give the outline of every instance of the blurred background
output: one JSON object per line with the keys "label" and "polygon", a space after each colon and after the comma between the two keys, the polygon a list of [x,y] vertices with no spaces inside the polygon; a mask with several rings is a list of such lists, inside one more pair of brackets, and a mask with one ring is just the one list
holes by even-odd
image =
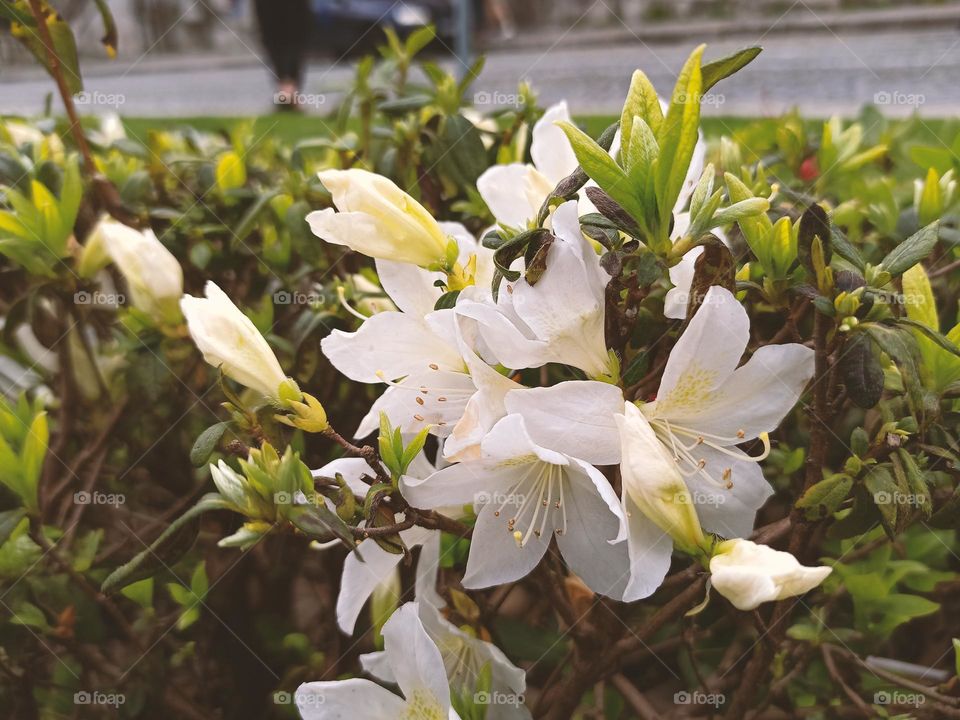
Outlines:
{"label": "blurred background", "polygon": [[[401,36],[424,24],[435,23],[439,35],[430,51],[446,68],[466,67],[471,56],[484,52],[488,61],[476,87],[475,105],[506,106],[515,101],[518,81],[530,81],[545,104],[566,97],[575,112],[601,114],[618,111],[633,68],[642,67],[663,93],[693,45],[708,42],[707,58],[747,44],[762,43],[766,52],[721,93],[705,99],[705,114],[771,116],[796,106],[808,116],[853,115],[866,104],[877,104],[889,115],[947,116],[959,109],[960,87],[955,81],[960,65],[960,2],[805,0],[324,0],[265,0],[262,6],[283,14],[290,5],[302,4],[305,21],[290,20],[272,35],[281,48],[303,44],[306,58],[302,81],[297,86],[303,111],[322,116],[334,108],[350,80],[355,59],[383,41],[382,27],[394,27]],[[111,0],[121,39],[118,59],[109,61],[100,54],[80,58],[87,83],[83,112],[94,115],[117,111],[126,116],[257,115],[274,111],[276,89],[285,87],[259,25],[255,0]],[[0,38],[0,113],[35,114],[43,110],[50,83],[9,35]],[[77,30],[79,47],[97,53],[100,26],[93,0],[66,0],[55,4]]]}

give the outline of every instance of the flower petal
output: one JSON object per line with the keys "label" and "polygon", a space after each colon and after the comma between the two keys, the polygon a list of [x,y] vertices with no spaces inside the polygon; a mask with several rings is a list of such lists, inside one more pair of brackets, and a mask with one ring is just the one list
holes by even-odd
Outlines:
{"label": "flower petal", "polygon": [[423,479],[412,478],[407,476],[401,477],[400,486],[402,495],[414,508],[429,509],[447,506],[460,506],[473,503],[483,504],[483,500],[500,489],[506,489],[515,482],[516,470],[512,468],[491,469],[484,463],[469,462],[456,464],[442,469]]}
{"label": "flower petal", "polygon": [[349,635],[353,633],[357,619],[366,602],[379,584],[388,578],[403,558],[402,554],[389,553],[370,538],[359,542],[355,552],[346,556],[337,601],[337,617],[338,625],[343,632]]}
{"label": "flower petal", "polygon": [[623,542],[611,543],[617,538],[625,538],[626,526],[618,500],[605,477],[590,465],[573,461],[565,489],[567,531],[557,536],[558,545],[566,563],[592,591],[618,600],[622,598],[630,577],[630,564],[627,544]]}
{"label": "flower petal", "polygon": [[443,278],[442,273],[427,271],[413,264],[381,259],[376,259],[375,264],[378,278],[383,289],[400,310],[414,317],[422,317],[431,312],[441,294],[441,290],[434,286],[434,281]]}
{"label": "flower petal", "polygon": [[688,303],[695,272],[696,259],[703,253],[702,247],[697,246],[685,254],[679,263],[670,268],[668,272],[670,281],[673,286],[666,294],[664,300],[664,316],[673,319],[682,320],[686,318]]}
{"label": "flower petal", "polygon": [[701,305],[672,350],[665,368],[657,396],[654,416],[671,419],[683,413],[693,414],[699,411],[705,399],[718,390],[730,378],[740,361],[749,339],[749,319],[745,309],[728,290],[714,285],[708,290]]}
{"label": "flower petal", "polygon": [[440,651],[427,633],[419,617],[419,605],[415,601],[405,604],[393,613],[382,629],[385,650],[388,654],[397,683],[407,700],[414,699],[418,691],[428,691],[446,711],[450,706],[450,697],[446,673]]}
{"label": "flower petal", "polygon": [[524,191],[542,184],[536,176],[540,174],[533,168],[519,163],[504,165],[494,165],[487,169],[477,180],[477,190],[498,222],[509,227],[525,228],[528,221],[536,215],[542,202],[542,198],[538,201],[535,192],[530,193]]}
{"label": "flower petal", "polygon": [[[705,461],[703,470],[709,473],[715,482],[706,479],[692,467],[685,468],[686,475],[685,479],[702,525],[707,531],[716,533],[725,538],[747,537],[751,534],[757,512],[774,492],[758,463],[748,460],[738,460],[705,445],[700,445],[695,452],[698,458]],[[724,472],[730,469],[729,479],[733,486],[728,489],[723,486]]]}
{"label": "flower petal", "polygon": [[552,187],[578,167],[578,162],[572,147],[564,131],[555,124],[560,121],[570,121],[570,116],[566,101],[562,101],[549,107],[535,124],[531,134],[531,157],[536,167],[548,180]]}
{"label": "flower petal", "polygon": [[702,403],[695,413],[679,409],[668,418],[690,426],[698,431],[725,437],[737,437],[740,430],[745,434],[739,442],[756,438],[760,433],[774,430],[795,405],[814,372],[814,353],[812,349],[796,343],[764,346],[756,351],[747,363],[737,369],[726,383]]}
{"label": "flower petal", "polygon": [[623,506],[629,532],[627,542],[630,565],[630,579],[623,597],[624,602],[631,602],[648,597],[661,585],[670,567],[673,544],[671,537],[645,516],[628,495],[624,494]]}
{"label": "flower petal", "polygon": [[624,413],[624,401],[621,389],[611,384],[593,381],[568,381],[549,387],[514,390],[506,394],[505,404],[508,413],[522,415],[531,438],[539,445],[559,451],[592,464],[607,465],[619,463],[621,452],[615,415]]}
{"label": "flower petal", "polygon": [[[485,506],[479,513],[472,537],[466,572],[462,582],[464,587],[472,589],[484,588],[515,581],[529,574],[539,563],[546,551],[550,540],[550,534],[546,532],[542,538],[531,532],[527,542],[520,547],[508,526],[507,519],[517,514],[521,504],[517,494],[510,494],[505,504],[497,503],[496,509],[492,503]],[[497,509],[501,512],[499,518],[494,514]]]}
{"label": "flower petal", "polygon": [[412,373],[403,380],[389,387],[374,404],[357,429],[354,437],[365,437],[379,427],[380,411],[385,412],[392,423],[400,428],[403,434],[415,434],[428,425],[432,425],[431,432],[441,437],[447,436],[463,415],[468,401],[476,390],[469,375],[459,372],[428,369],[422,372]]}
{"label": "flower petal", "polygon": [[371,681],[364,679],[347,679],[349,680],[303,683],[297,690],[295,696],[297,707],[303,720],[331,720],[351,718],[367,720],[394,720],[403,714],[406,704],[401,698]]}
{"label": "flower petal", "polygon": [[[429,369],[434,365],[443,370],[462,370],[463,363],[456,349],[437,335],[423,319],[400,312],[381,312],[365,320],[358,331],[351,333],[335,330],[320,342],[324,354],[339,371],[351,379],[360,382],[373,383],[392,380]],[[382,371],[384,378],[377,373]]]}

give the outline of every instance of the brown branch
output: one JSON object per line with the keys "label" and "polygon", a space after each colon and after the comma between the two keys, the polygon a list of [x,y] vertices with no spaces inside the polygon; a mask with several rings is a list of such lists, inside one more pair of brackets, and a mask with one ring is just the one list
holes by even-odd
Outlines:
{"label": "brown branch", "polygon": [[621,674],[617,674],[612,677],[611,682],[633,709],[641,720],[660,720],[660,716],[654,707],[646,698],[640,690],[635,687],[628,678]]}

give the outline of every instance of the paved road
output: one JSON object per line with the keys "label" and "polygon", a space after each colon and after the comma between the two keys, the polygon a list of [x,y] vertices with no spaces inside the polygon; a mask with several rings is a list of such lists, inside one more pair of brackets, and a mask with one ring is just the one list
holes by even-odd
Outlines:
{"label": "paved road", "polygon": [[[940,30],[835,34],[827,31],[803,35],[777,34],[710,43],[707,54],[714,57],[755,41],[765,46],[764,54],[734,80],[719,85],[705,103],[706,113],[734,115],[775,115],[796,104],[807,115],[851,114],[877,98],[891,114],[906,115],[915,109],[930,117],[960,115],[960,29],[947,27]],[[129,116],[254,115],[268,111],[272,91],[268,72],[252,49],[240,47],[237,55],[218,59],[179,58],[156,60],[149,58],[126,68],[96,66],[87,73],[88,103],[83,112],[100,113],[115,109]],[[662,94],[666,92],[692,45],[646,45],[639,42],[601,47],[571,47],[561,38],[552,48],[523,51],[500,51],[490,55],[484,72],[475,86],[478,101],[509,103],[519,79],[529,79],[547,103],[566,97],[575,113],[617,112],[634,67],[644,68]],[[0,113],[31,114],[39,111],[52,83],[37,74],[15,77],[0,70]],[[310,69],[306,91],[314,103],[313,113],[332,110],[353,73],[348,64],[315,63]]]}

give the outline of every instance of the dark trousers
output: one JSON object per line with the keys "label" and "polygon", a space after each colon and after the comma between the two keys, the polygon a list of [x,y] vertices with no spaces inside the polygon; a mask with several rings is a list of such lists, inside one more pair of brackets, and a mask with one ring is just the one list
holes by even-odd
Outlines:
{"label": "dark trousers", "polygon": [[299,86],[302,80],[304,59],[310,35],[311,17],[308,0],[255,0],[256,12],[260,30],[261,39],[269,57],[274,73],[281,82],[292,81]]}

